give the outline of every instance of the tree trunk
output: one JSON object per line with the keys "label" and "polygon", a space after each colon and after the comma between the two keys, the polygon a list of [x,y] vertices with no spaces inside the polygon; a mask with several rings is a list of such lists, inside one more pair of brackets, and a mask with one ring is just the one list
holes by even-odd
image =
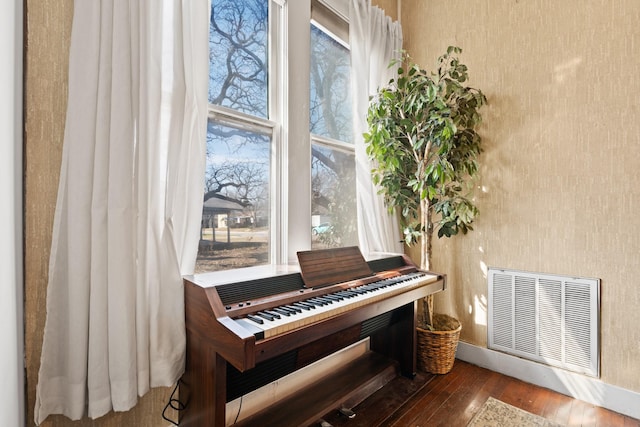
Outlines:
{"label": "tree trunk", "polygon": [[[421,263],[420,267],[422,270],[429,271],[431,262],[432,238],[431,213],[429,204],[429,200],[425,198],[421,200]],[[433,295],[429,295],[421,301],[421,307],[419,311],[418,319],[419,325],[428,327],[433,325],[433,313],[434,299]]]}

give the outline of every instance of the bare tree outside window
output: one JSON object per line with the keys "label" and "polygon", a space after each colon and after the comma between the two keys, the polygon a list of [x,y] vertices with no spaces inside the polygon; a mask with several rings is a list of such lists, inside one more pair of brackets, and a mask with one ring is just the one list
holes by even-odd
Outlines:
{"label": "bare tree outside window", "polygon": [[[271,136],[252,130],[252,122],[222,122],[214,115],[209,118],[207,133],[207,166],[204,185],[205,189],[201,238],[196,271],[204,271],[244,267],[269,262],[269,206],[270,200]],[[268,0],[212,0],[209,39],[210,56],[209,89],[208,97],[210,105],[223,107],[262,119],[268,118]]]}
{"label": "bare tree outside window", "polygon": [[[222,195],[237,201],[245,206],[244,213],[251,215],[251,223],[255,225],[264,222],[264,217],[268,214],[269,198],[269,156],[270,138],[266,136],[238,130],[232,133],[226,126],[215,123],[209,120],[209,133],[212,137],[211,143],[212,148],[208,153],[205,181],[205,200],[216,195]],[[218,135],[227,135],[223,139]]]}
{"label": "bare tree outside window", "polygon": [[210,64],[209,103],[226,107],[260,117],[268,117],[267,103],[268,99],[267,63],[268,41],[268,2],[264,0],[213,0],[211,8],[210,33]]}
{"label": "bare tree outside window", "polygon": [[311,58],[310,67],[311,71],[310,82],[311,91],[310,104],[310,133],[346,142],[352,142],[352,116],[350,82],[350,57],[348,49],[333,39],[316,26],[311,25]]}
{"label": "bare tree outside window", "polygon": [[[324,144],[322,139],[316,137],[312,146],[312,248],[337,247],[357,244],[356,209],[355,156],[352,150]],[[350,55],[348,49],[319,28],[311,25],[310,122],[310,132],[315,135],[348,144],[352,144],[352,116],[350,82]]]}
{"label": "bare tree outside window", "polygon": [[[196,270],[201,271],[235,268],[269,262],[270,208],[274,186],[271,182],[273,141],[265,123],[270,123],[269,112],[269,0],[212,0],[209,42],[210,54],[209,93],[210,114],[207,132],[207,162],[201,241]],[[349,145],[352,139],[350,94],[349,83],[350,63],[348,50],[317,27],[311,26],[310,133]],[[352,149],[327,144],[312,138],[313,223],[324,217],[330,222],[329,232],[319,233],[313,240],[313,247],[355,244],[355,163]]]}

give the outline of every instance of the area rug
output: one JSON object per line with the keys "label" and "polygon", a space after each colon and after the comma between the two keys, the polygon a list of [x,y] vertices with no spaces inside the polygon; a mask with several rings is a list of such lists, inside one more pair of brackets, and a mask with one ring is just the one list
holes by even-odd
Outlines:
{"label": "area rug", "polygon": [[513,426],[524,427],[562,427],[562,425],[551,421],[490,397],[467,425],[467,427],[509,427]]}

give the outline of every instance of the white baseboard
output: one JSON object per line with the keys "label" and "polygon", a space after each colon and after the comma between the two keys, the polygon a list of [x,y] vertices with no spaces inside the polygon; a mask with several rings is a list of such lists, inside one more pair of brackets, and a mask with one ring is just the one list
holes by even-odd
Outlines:
{"label": "white baseboard", "polygon": [[459,342],[456,357],[461,360],[536,385],[547,388],[566,395],[628,416],[640,420],[640,393],[605,383],[598,379],[574,373],[485,348],[462,342]]}

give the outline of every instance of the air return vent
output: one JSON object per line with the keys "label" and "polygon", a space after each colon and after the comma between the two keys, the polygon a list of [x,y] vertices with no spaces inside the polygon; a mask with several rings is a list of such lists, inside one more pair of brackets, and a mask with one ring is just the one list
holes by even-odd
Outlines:
{"label": "air return vent", "polygon": [[488,314],[489,319],[488,334],[489,348],[576,372],[599,377],[599,329],[600,283],[599,279],[569,277],[490,268],[488,276],[489,301]]}

